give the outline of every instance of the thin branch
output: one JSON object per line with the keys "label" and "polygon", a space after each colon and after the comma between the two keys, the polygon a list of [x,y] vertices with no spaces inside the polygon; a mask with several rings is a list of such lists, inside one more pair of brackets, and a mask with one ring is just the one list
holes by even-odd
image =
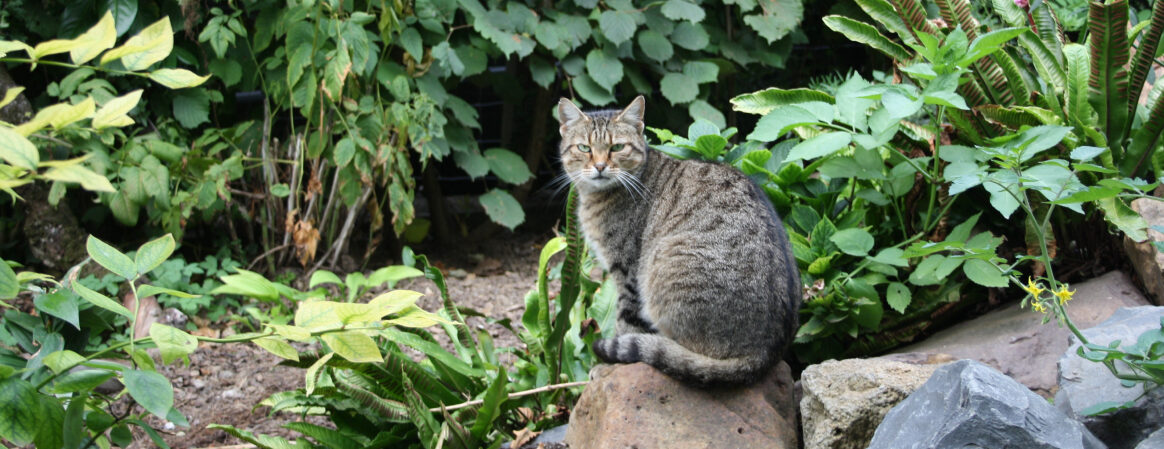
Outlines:
{"label": "thin branch", "polygon": [[277,252],[292,246],[292,243],[286,243],[271,249],[265,252],[254,259],[252,261],[247,267],[247,270],[251,270],[257,263],[269,256]]}
{"label": "thin branch", "polygon": [[[531,395],[549,391],[587,385],[590,381],[579,381],[568,383],[549,385],[529,390],[512,393],[507,396],[509,399]],[[431,408],[428,410],[431,412],[439,412],[442,410],[450,411],[483,404],[484,400],[474,400],[451,406]]]}

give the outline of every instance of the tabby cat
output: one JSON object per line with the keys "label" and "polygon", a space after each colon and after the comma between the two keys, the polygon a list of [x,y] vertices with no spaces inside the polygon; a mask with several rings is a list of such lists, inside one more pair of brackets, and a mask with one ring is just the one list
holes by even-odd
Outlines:
{"label": "tabby cat", "polygon": [[561,99],[558,107],[561,137],[560,154],[563,168],[578,193],[578,214],[585,239],[602,266],[608,271],[619,287],[617,337],[594,342],[593,350],[603,361],[615,363],[644,362],[681,381],[697,385],[749,384],[760,379],[777,362],[796,331],[801,293],[799,275],[786,232],[764,193],[746,176],[730,166],[694,160],[679,161],[648,147],[643,135],[644,98],[640,96],[622,110],[584,112],[568,99]]}

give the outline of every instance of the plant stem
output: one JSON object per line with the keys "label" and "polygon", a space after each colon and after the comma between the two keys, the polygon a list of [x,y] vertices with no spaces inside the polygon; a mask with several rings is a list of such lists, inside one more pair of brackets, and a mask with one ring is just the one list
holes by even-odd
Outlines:
{"label": "plant stem", "polygon": [[[590,381],[579,381],[567,383],[550,385],[523,391],[511,393],[507,395],[508,399],[531,395],[544,392],[586,385]],[[474,400],[450,406],[430,408],[429,412],[439,412],[443,410],[449,411],[483,404],[485,400]]]}

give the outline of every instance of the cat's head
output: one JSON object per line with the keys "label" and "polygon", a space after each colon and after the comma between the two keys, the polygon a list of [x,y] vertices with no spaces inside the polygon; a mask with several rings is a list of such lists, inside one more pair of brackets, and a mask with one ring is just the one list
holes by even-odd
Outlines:
{"label": "cat's head", "polygon": [[579,189],[593,191],[638,184],[638,176],[646,164],[648,147],[643,135],[644,126],[643,119],[645,100],[639,95],[625,109],[584,112],[568,99],[562,97],[558,107],[561,137],[560,153],[563,169]]}

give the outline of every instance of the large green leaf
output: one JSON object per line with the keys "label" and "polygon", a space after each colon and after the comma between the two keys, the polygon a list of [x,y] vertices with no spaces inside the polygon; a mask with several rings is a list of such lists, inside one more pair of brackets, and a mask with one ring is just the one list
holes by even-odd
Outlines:
{"label": "large green leaf", "polygon": [[126,389],[136,402],[151,413],[164,419],[173,407],[174,401],[174,392],[169,380],[163,375],[153,371],[133,370],[125,370],[122,374]]}
{"label": "large green leaf", "polygon": [[902,39],[907,42],[913,42],[913,36],[909,29],[898,15],[893,5],[885,0],[856,0],[856,2],[868,15],[876,20],[886,28],[896,34]]}
{"label": "large green leaf", "polygon": [[803,3],[799,0],[757,0],[762,9],[759,14],[744,15],[744,22],[754,30],[770,44],[786,36],[798,26],[803,16]]}
{"label": "large green leaf", "polygon": [[694,51],[699,51],[708,46],[710,39],[708,34],[701,24],[696,24],[691,22],[683,21],[676,25],[670,37],[672,42],[682,48]]}
{"label": "large green leaf", "polygon": [[171,233],[150,241],[139,248],[135,255],[135,263],[138,274],[144,274],[148,273],[165,261],[173,253],[175,246],[175,242]]}
{"label": "large green leaf", "polygon": [[661,13],[669,19],[677,21],[682,20],[687,20],[693,22],[699,22],[704,19],[705,13],[702,7],[687,0],[666,0],[661,8]]}
{"label": "large green leaf", "polygon": [[[1152,14],[1149,27],[1141,36],[1129,76],[1129,105],[1126,125],[1128,128],[1127,133],[1131,132],[1131,128],[1140,95],[1144,87],[1148,72],[1153,63],[1164,29],[1164,2],[1156,0],[1153,4]],[[1161,81],[1157,79],[1157,84]]]}
{"label": "large green leaf", "polygon": [[1161,139],[1164,134],[1164,93],[1164,81],[1157,80],[1155,103],[1151,108],[1147,118],[1136,131],[1120,164],[1121,172],[1131,176],[1135,176],[1142,172],[1147,166],[1147,162],[1153,155],[1153,151],[1160,151],[1160,145]]}
{"label": "large green leaf", "polygon": [[1086,48],[1078,44],[1069,44],[1064,47],[1063,51],[1067,66],[1067,80],[1064,105],[1068,120],[1075,126],[1093,126],[1093,111],[1089,98],[1088,78],[1090,73],[1089,56]]}
{"label": "large green leaf", "polygon": [[862,43],[884,54],[897,61],[902,62],[909,60],[912,56],[905,48],[882,35],[875,27],[840,15],[830,15],[823,19],[826,26],[855,42]]}
{"label": "large green leaf", "polygon": [[[1025,48],[1030,55],[1032,61],[1040,77],[1054,88],[1056,92],[1061,92],[1065,89],[1066,77],[1063,70],[1057,59],[1040,39],[1032,32],[1028,31],[1023,33],[1018,36],[1019,43]],[[1045,94],[1050,98],[1054,93],[1049,92]]]}
{"label": "large green leaf", "polygon": [[364,333],[357,331],[346,331],[334,333],[328,333],[321,336],[321,340],[338,355],[354,363],[378,363],[383,361],[383,357],[373,339]]}
{"label": "large green leaf", "polygon": [[699,92],[699,86],[696,80],[682,73],[673,73],[665,74],[660,83],[660,88],[665,98],[673,105],[688,103],[694,100]]}
{"label": "large green leaf", "polygon": [[164,324],[154,323],[150,325],[149,334],[161,352],[163,364],[168,364],[180,358],[185,358],[191,353],[197,349],[197,339],[185,332]]}
{"label": "large green leaf", "polygon": [[1091,71],[1089,79],[1089,100],[1099,116],[1099,127],[1105,134],[1114,154],[1122,157],[1123,141],[1127,128],[1129,95],[1127,66],[1130,57],[1129,53],[1130,49],[1127,37],[1128,11],[1127,0],[1117,0],[1111,3],[1094,2],[1090,4],[1089,22],[1091,63]]}
{"label": "large green leaf", "polygon": [[504,226],[512,230],[518,225],[524,222],[525,216],[521,206],[511,194],[504,190],[498,189],[493,189],[479,197],[480,203],[491,220]]}
{"label": "large green leaf", "polygon": [[615,85],[623,79],[623,65],[616,56],[596,47],[588,53],[586,60],[587,71],[593,80],[608,91],[612,91]]}
{"label": "large green leaf", "polygon": [[751,93],[738,95],[730,100],[734,110],[751,114],[765,115],[778,106],[815,101],[833,104],[835,100],[832,95],[819,91],[805,88],[783,89],[773,87]]}
{"label": "large green leaf", "polygon": [[638,33],[638,43],[639,47],[647,57],[659,62],[665,62],[673,57],[674,51],[672,44],[668,38],[658,31],[647,29]]}
{"label": "large green leaf", "polygon": [[91,258],[103,267],[116,274],[126,279],[134,279],[138,273],[134,261],[127,256],[111,246],[91,235],[87,239],[87,251]]}
{"label": "large green leaf", "polygon": [[792,148],[784,162],[788,162],[805,159],[811,159],[826,156],[836,152],[849,145],[853,136],[846,132],[831,132],[816,136],[798,144]]}
{"label": "large green leaf", "polygon": [[38,430],[43,423],[43,417],[38,413],[42,410],[41,402],[47,399],[40,396],[30,382],[15,376],[0,380],[0,410],[0,436],[18,446],[22,446],[30,444],[36,436]]}
{"label": "large green leaf", "polygon": [[24,136],[5,127],[0,127],[0,159],[15,167],[21,168],[32,171],[36,169],[40,160],[38,151],[34,145]]}
{"label": "large green leaf", "polygon": [[20,286],[15,273],[9,265],[2,259],[0,259],[0,300],[4,300],[14,298],[20,291]]}
{"label": "large green leaf", "polygon": [[[79,319],[79,309],[75,296],[69,295],[62,290],[57,290],[50,293],[40,295],[35,297],[34,302],[37,309],[61,319],[68,323],[72,324],[74,328],[80,330]],[[1,266],[0,270],[4,270]],[[7,265],[0,262],[0,264]]]}
{"label": "large green leaf", "polygon": [[494,148],[484,151],[484,158],[492,172],[505,182],[516,185],[521,184],[529,180],[533,176],[525,162],[520,156],[508,150],[501,148]]}
{"label": "large green leaf", "polygon": [[633,16],[623,11],[606,10],[599,17],[599,25],[605,37],[615,44],[620,44],[630,39],[634,34],[637,27]]}

